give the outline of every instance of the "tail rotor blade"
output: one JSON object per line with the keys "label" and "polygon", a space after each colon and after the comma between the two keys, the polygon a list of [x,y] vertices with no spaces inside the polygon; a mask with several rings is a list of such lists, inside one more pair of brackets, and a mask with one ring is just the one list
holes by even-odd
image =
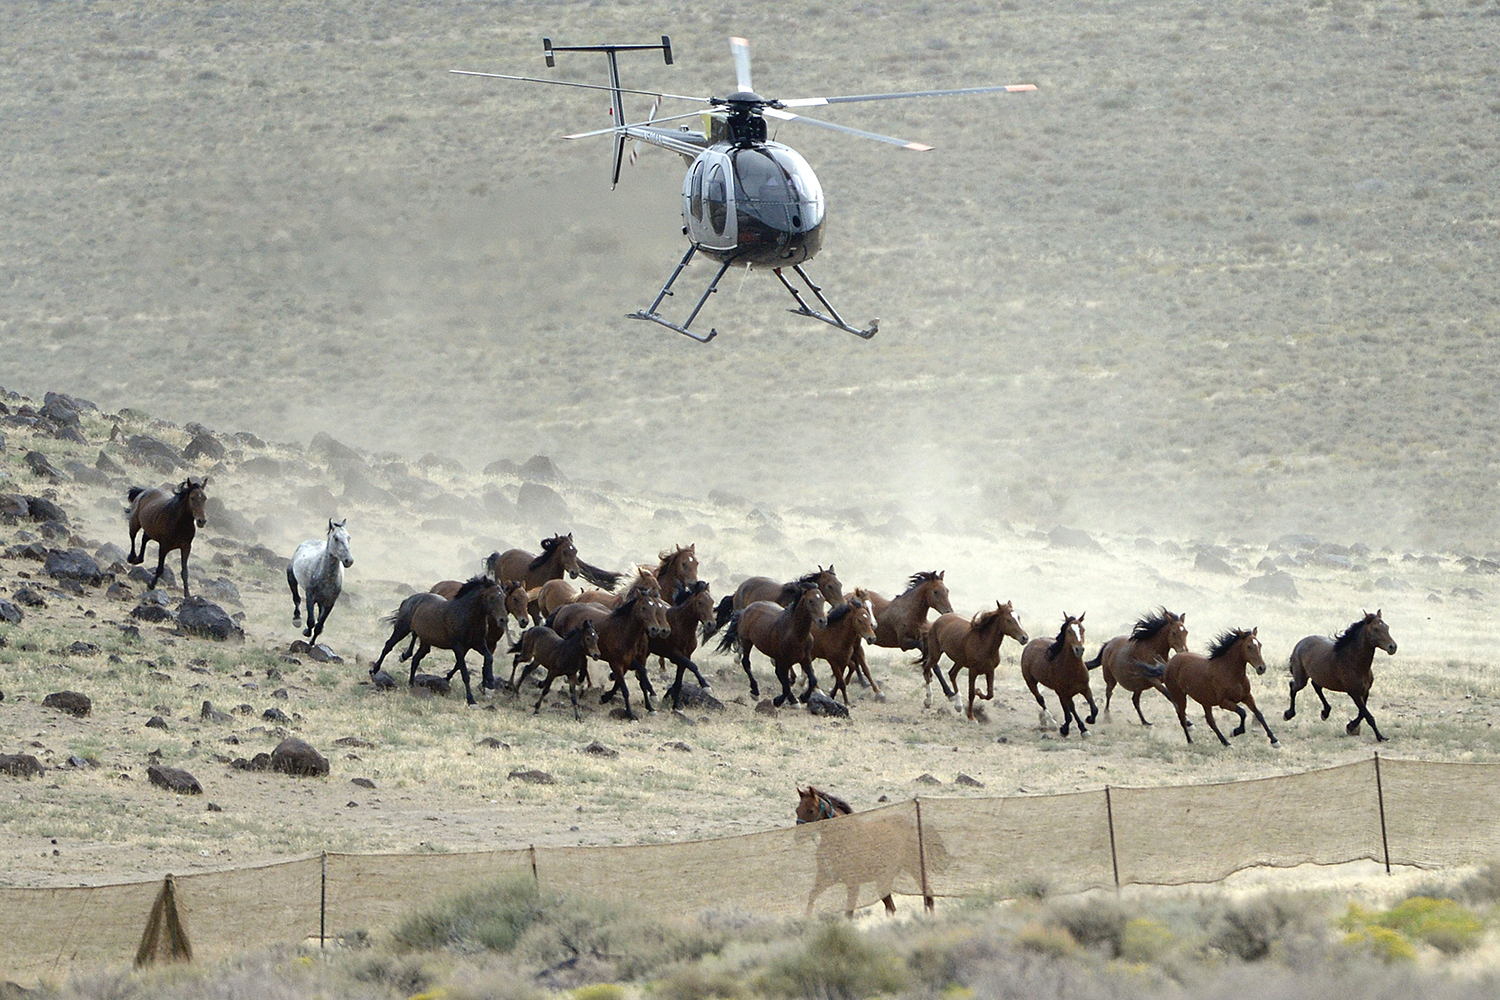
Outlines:
{"label": "tail rotor blade", "polygon": [[747,39],[740,37],[731,37],[730,44],[735,64],[738,92],[753,92],[752,79],[751,73],[749,44]]}

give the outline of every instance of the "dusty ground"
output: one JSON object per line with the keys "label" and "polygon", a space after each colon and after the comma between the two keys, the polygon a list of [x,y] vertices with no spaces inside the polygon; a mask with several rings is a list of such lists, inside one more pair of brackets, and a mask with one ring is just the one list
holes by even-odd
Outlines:
{"label": "dusty ground", "polygon": [[[651,559],[659,548],[694,541],[716,595],[752,571],[786,577],[831,561],[844,581],[890,591],[912,570],[945,569],[956,608],[969,613],[997,599],[1012,600],[1032,636],[1054,631],[1063,611],[1088,613],[1090,649],[1159,602],[1188,614],[1193,649],[1228,625],[1258,625],[1272,669],[1254,687],[1283,746],[1275,750],[1255,731],[1225,750],[1202,740],[1187,747],[1164,699],[1146,699],[1152,730],[1137,725],[1126,701],[1084,741],[1041,731],[1008,646],[987,724],[966,723],[942,707],[924,711],[918,671],[881,650],[870,657],[887,701],[857,689],[849,722],[822,720],[798,711],[756,715],[738,667],[720,653],[700,656],[725,712],[658,713],[634,723],[610,719],[591,696],[580,724],[555,696],[539,718],[504,694],[467,709],[458,694],[441,700],[375,692],[365,680],[402,587],[470,574],[490,547],[534,546],[554,526],[513,513],[484,515],[487,492],[515,498],[518,478],[370,459],[370,480],[393,490],[390,503],[325,502],[342,484],[315,451],[279,446],[256,449],[235,443],[228,459],[197,466],[258,541],[285,555],[331,513],[348,519],[356,562],[324,637],[349,662],[329,666],[285,654],[294,632],[283,573],[211,523],[193,551],[193,580],[227,578],[238,590],[247,642],[229,646],[142,624],[138,640],[121,633],[134,602],[48,589],[36,561],[0,559],[0,598],[41,583],[48,605],[0,632],[0,752],[32,752],[52,769],[40,780],[1,779],[0,853],[8,885],[63,885],[205,869],[327,850],[440,851],[547,844],[613,844],[709,837],[790,824],[796,782],[834,787],[861,808],[914,795],[1006,795],[1125,785],[1210,781],[1297,771],[1368,757],[1372,738],[1344,736],[1347,699],[1324,724],[1304,699],[1298,719],[1285,724],[1285,655],[1301,635],[1344,627],[1364,608],[1382,607],[1401,651],[1378,660],[1373,710],[1390,739],[1387,754],[1447,760],[1500,759],[1500,691],[1490,662],[1492,579],[1448,553],[1373,551],[1356,568],[1292,567],[1298,601],[1256,597],[1240,590],[1266,547],[1231,542],[1222,549],[1233,575],[1198,571],[1189,538],[1099,535],[1097,550],[1058,547],[1027,524],[979,535],[941,529],[873,527],[857,508],[783,510],[638,493],[577,481],[553,483],[569,507],[584,559],[616,569]],[[92,415],[83,422],[87,445],[65,443],[7,426],[6,489],[50,492],[72,517],[73,544],[126,543],[121,501],[126,484],[161,478],[139,465],[105,485],[38,481],[21,461],[26,450],[43,449],[57,465],[106,452],[129,464],[126,449],[107,440],[114,426],[184,445],[185,432],[140,414]],[[228,759],[270,749],[287,731],[307,739],[333,759],[327,781],[233,771]],[[154,753],[202,780],[205,797],[177,798],[148,785],[144,772]],[[94,715],[79,721],[39,705],[45,694],[80,689],[95,699]],[[252,713],[218,725],[197,719],[202,700],[228,711],[244,703]],[[513,769],[548,770],[557,784],[533,787],[506,778]],[[426,511],[453,506],[466,512],[458,524],[423,519]],[[24,542],[36,524],[0,528],[0,542]],[[606,761],[581,752],[594,739],[621,751]],[[275,705],[293,717],[282,729],[258,718]],[[246,460],[271,457],[281,474],[256,473]],[[68,655],[75,639],[101,647],[95,655]],[[959,772],[983,782],[982,790],[953,784]],[[167,731],[144,728],[153,714],[167,719]],[[335,741],[353,735],[372,746],[340,747]],[[754,658],[764,690],[770,669]]]}

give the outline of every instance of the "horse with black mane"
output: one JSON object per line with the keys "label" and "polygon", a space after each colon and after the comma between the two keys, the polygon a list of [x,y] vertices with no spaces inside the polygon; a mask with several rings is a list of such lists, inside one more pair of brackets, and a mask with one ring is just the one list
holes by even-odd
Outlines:
{"label": "horse with black mane", "polygon": [[1327,720],[1332,708],[1324,694],[1324,689],[1347,692],[1357,708],[1357,715],[1345,726],[1348,735],[1357,735],[1362,720],[1367,720],[1378,742],[1385,741],[1368,709],[1368,697],[1373,681],[1372,667],[1375,649],[1382,649],[1389,655],[1395,655],[1397,648],[1379,609],[1373,614],[1367,612],[1333,639],[1319,635],[1307,636],[1298,642],[1291,653],[1289,665],[1292,673],[1289,708],[1284,712],[1284,720],[1291,720],[1295,715],[1296,694],[1309,682],[1322,703],[1322,719]]}
{"label": "horse with black mane", "polygon": [[[855,596],[850,596],[847,600],[830,611],[824,624],[815,624],[812,633],[814,659],[822,659],[829,663],[835,681],[829,695],[836,699],[842,691],[845,705],[849,703],[846,681],[851,667],[858,673],[858,667],[854,665],[854,657],[862,640],[872,639],[875,634],[874,620],[867,603]],[[884,696],[871,678],[870,683],[877,698],[884,700]]]}
{"label": "horse with black mane", "polygon": [[705,631],[714,620],[714,605],[707,581],[700,580],[689,585],[679,582],[673,596],[673,604],[665,613],[671,629],[668,636],[649,637],[648,652],[670,662],[678,668],[674,682],[667,690],[666,696],[672,696],[674,709],[681,708],[681,690],[685,671],[691,671],[696,678],[700,687],[707,688],[709,683],[691,658],[698,646],[700,629]]}
{"label": "horse with black mane", "polygon": [[828,605],[833,606],[843,602],[842,586],[831,563],[826,569],[820,566],[815,572],[805,574],[796,580],[780,583],[769,577],[753,576],[741,582],[734,593],[722,599],[717,606],[715,622],[705,635],[705,640],[725,626],[733,615],[758,601],[769,601],[784,607],[790,606],[800,598],[809,584],[818,587]]}
{"label": "horse with black mane", "polygon": [[[144,562],[147,542],[156,541],[159,547],[158,566],[147,589],[154,589],[163,573],[166,555],[175,549],[180,551],[183,598],[189,597],[187,564],[197,528],[206,526],[206,495],[204,491],[208,478],[188,477],[171,494],[162,489],[131,487],[127,494],[130,504],[127,512],[129,521],[130,551],[126,561],[136,566]],[[136,548],[137,534],[144,532],[138,554]]]}
{"label": "horse with black mane", "polygon": [[1148,688],[1154,688],[1170,700],[1170,695],[1162,679],[1167,659],[1175,652],[1186,651],[1188,633],[1185,623],[1185,614],[1175,614],[1162,607],[1137,620],[1130,634],[1114,637],[1104,643],[1096,657],[1086,663],[1089,669],[1101,668],[1106,687],[1105,712],[1108,716],[1112,693],[1117,685],[1132,693],[1132,701],[1143,726],[1150,726],[1143,713],[1140,701],[1141,694]]}
{"label": "horse with black mane", "polygon": [[794,666],[800,665],[808,681],[808,689],[801,700],[805,702],[818,685],[812,666],[812,631],[815,622],[825,619],[826,604],[823,592],[816,583],[809,581],[801,584],[798,599],[786,608],[773,601],[756,601],[732,615],[717,649],[722,653],[738,649],[741,665],[749,679],[752,697],[758,697],[758,686],[750,666],[750,651],[756,648],[773,661],[776,677],[781,683],[783,693],[772,700],[776,706],[797,701],[792,689]]}
{"label": "horse with black mane", "polygon": [[635,672],[647,712],[653,711],[650,696],[653,690],[646,672],[650,636],[663,637],[671,633],[671,627],[666,615],[667,606],[654,588],[639,592],[612,611],[591,603],[575,603],[562,606],[549,622],[550,626],[561,635],[586,621],[592,621],[598,631],[599,658],[609,663],[615,684],[601,696],[601,703],[609,701],[617,691],[623,694],[626,718],[635,719],[626,682],[629,672]]}
{"label": "horse with black mane", "polygon": [[386,656],[407,634],[415,634],[421,643],[411,661],[410,686],[414,686],[419,663],[432,647],[452,650],[455,655],[455,667],[447,674],[461,673],[469,705],[475,704],[465,657],[470,649],[483,656],[482,684],[486,688],[494,688],[492,648],[490,642],[492,625],[502,629],[506,613],[503,590],[491,577],[480,575],[465,582],[451,601],[431,592],[414,594],[406,598],[395,613],[382,620],[393,626],[392,634],[370,672],[372,677],[379,671]]}
{"label": "horse with black mane", "polygon": [[1203,707],[1207,723],[1223,745],[1228,746],[1229,742],[1217,725],[1213,713],[1215,707],[1237,712],[1240,724],[1230,734],[1238,737],[1246,732],[1246,705],[1266,732],[1272,746],[1280,745],[1254,701],[1247,675],[1247,666],[1253,666],[1258,675],[1266,671],[1257,629],[1229,629],[1216,637],[1207,656],[1192,652],[1180,652],[1173,655],[1166,665],[1165,681],[1188,743],[1193,743],[1185,710],[1189,696]]}
{"label": "horse with black mane", "polygon": [[1022,677],[1039,705],[1039,716],[1045,725],[1047,714],[1045,703],[1038,689],[1039,683],[1054,690],[1064,715],[1059,734],[1068,737],[1070,724],[1076,723],[1080,737],[1088,735],[1085,722],[1078,714],[1074,700],[1079,694],[1084,697],[1091,709],[1087,722],[1093,724],[1098,713],[1089,682],[1089,668],[1083,659],[1085,647],[1084,614],[1074,617],[1065,613],[1062,626],[1054,641],[1039,637],[1026,645],[1021,656]]}
{"label": "horse with black mane", "polygon": [[[869,644],[903,651],[917,649],[925,654],[928,631],[927,613],[933,609],[941,615],[953,612],[944,571],[923,571],[912,575],[904,592],[889,600],[875,592],[856,587],[854,593],[868,604],[875,620],[876,634]],[[853,659],[857,668],[866,678],[870,677],[864,649],[860,647],[855,650]],[[955,691],[939,671],[937,678],[945,698],[955,700]],[[929,675],[926,705],[930,707],[930,679]]]}
{"label": "horse with black mane", "polygon": [[540,708],[555,679],[562,676],[569,680],[569,694],[576,721],[581,721],[578,699],[578,689],[582,678],[587,676],[587,661],[590,656],[599,657],[598,632],[593,622],[586,621],[561,636],[545,625],[530,627],[511,651],[530,660],[515,685],[516,691],[534,669],[540,665],[546,672],[533,714],[539,714]]}
{"label": "horse with black mane", "polygon": [[581,576],[594,586],[612,590],[618,584],[621,574],[610,572],[591,565],[580,559],[571,533],[564,535],[555,535],[540,542],[542,551],[539,556],[518,548],[491,554],[486,561],[486,569],[490,576],[498,582],[508,580],[522,580],[529,590],[537,588],[548,580],[559,579],[566,574],[574,578]]}
{"label": "horse with black mane", "polygon": [[[956,680],[959,671],[967,669],[969,673],[967,719],[977,722],[974,706],[979,676],[985,677],[987,690],[980,698],[992,701],[994,697],[994,674],[999,662],[999,651],[1004,638],[1009,636],[1024,646],[1030,639],[1014,613],[1012,602],[997,603],[995,609],[978,613],[968,620],[955,613],[942,614],[932,625],[927,635],[922,660],[927,697],[924,707],[930,707],[930,684],[934,673],[957,711]],[[943,677],[939,662],[945,653],[952,661],[947,684],[942,684]]]}

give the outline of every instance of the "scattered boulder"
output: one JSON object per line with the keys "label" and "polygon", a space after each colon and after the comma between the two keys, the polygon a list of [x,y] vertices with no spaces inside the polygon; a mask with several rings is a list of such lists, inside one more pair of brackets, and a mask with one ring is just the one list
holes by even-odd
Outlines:
{"label": "scattered boulder", "polygon": [[96,644],[82,640],[75,640],[62,650],[65,654],[75,656],[92,656],[97,655],[102,651],[100,646]]}
{"label": "scattered boulder", "polygon": [[45,773],[45,769],[35,756],[27,754],[17,754],[13,755],[0,755],[0,772],[14,777],[25,778],[40,776]]}
{"label": "scattered boulder", "polygon": [[46,600],[38,591],[28,586],[23,586],[14,591],[12,595],[17,603],[36,608],[46,608]]}
{"label": "scattered boulder", "polygon": [[1197,553],[1194,563],[1195,569],[1206,572],[1224,575],[1234,575],[1237,571],[1223,557],[1208,550],[1202,550]]}
{"label": "scattered boulder", "polygon": [[941,780],[929,773],[924,773],[915,778],[913,783],[935,786],[939,786],[942,784]]}
{"label": "scattered boulder", "polygon": [[186,795],[203,795],[203,788],[197,779],[189,772],[182,769],[152,764],[147,770],[148,778],[151,784],[177,794]]}
{"label": "scattered boulder", "polygon": [[425,689],[433,694],[440,695],[447,695],[451,689],[450,681],[445,677],[431,674],[419,673],[411,682],[412,687]]}
{"label": "scattered boulder", "polygon": [[146,465],[168,475],[187,466],[182,451],[166,443],[145,435],[132,435],[126,442],[128,456],[138,464]]}
{"label": "scattered boulder", "polygon": [[334,745],[340,747],[369,748],[373,748],[376,744],[357,736],[346,736],[334,740]]}
{"label": "scattered boulder", "polygon": [[482,473],[486,476],[497,476],[518,477],[520,473],[520,468],[513,460],[501,458],[489,463],[484,468]]}
{"label": "scattered boulder", "polygon": [[486,737],[478,741],[478,746],[494,749],[511,749],[508,744],[494,737]]}
{"label": "scattered boulder", "polygon": [[549,772],[533,769],[528,770],[514,770],[508,773],[508,779],[521,781],[526,783],[551,785],[555,783],[555,779]]}
{"label": "scattered boulder", "polygon": [[205,517],[214,528],[228,536],[242,541],[255,542],[258,538],[258,534],[254,525],[249,518],[227,506],[221,497],[214,495],[207,498],[205,509]]}
{"label": "scattered boulder", "polygon": [[0,494],[0,523],[13,524],[18,521],[30,518],[30,505],[25,497],[15,494]]}
{"label": "scattered boulder", "polygon": [[955,779],[955,784],[966,787],[981,788],[986,787],[984,783],[965,773],[960,772]]}
{"label": "scattered boulder", "polygon": [[613,748],[607,746],[597,741],[594,741],[583,747],[583,752],[588,754],[605,758],[617,758],[619,755],[619,751]]}
{"label": "scattered boulder", "polygon": [[385,670],[381,669],[371,675],[371,683],[379,690],[392,690],[396,687],[396,683],[393,677]]}
{"label": "scattered boulder", "polygon": [[360,787],[372,790],[376,787],[374,782],[370,779],[362,777],[356,777],[351,779],[351,783]]}
{"label": "scattered boulder", "polygon": [[24,619],[24,614],[18,606],[8,601],[0,600],[0,621],[10,624],[18,624]]}
{"label": "scattered boulder", "polygon": [[[129,613],[131,617],[143,622],[156,623],[173,620],[171,612],[159,602],[151,599],[159,592],[153,592],[144,596],[140,603]],[[129,597],[128,593],[124,596]]]}
{"label": "scattered boulder", "polygon": [[294,737],[287,737],[271,753],[271,768],[275,771],[292,775],[317,776],[326,776],[329,772],[329,761],[309,744],[302,740]]}
{"label": "scattered boulder", "polygon": [[[142,564],[132,566],[127,573],[127,579],[151,590],[153,580],[156,574],[154,569]],[[175,572],[170,565],[164,565],[160,579],[155,582],[158,587],[174,589],[178,586]]]}
{"label": "scattered boulder", "polygon": [[682,686],[680,696],[682,706],[717,711],[724,711],[724,704],[712,694],[710,690],[693,683],[685,681]]}
{"label": "scattered boulder", "polygon": [[539,454],[531,457],[517,470],[520,477],[526,480],[539,483],[564,482],[565,478],[550,458]]}
{"label": "scattered boulder", "polygon": [[692,753],[692,747],[684,741],[670,741],[661,745],[660,749],[671,749],[679,752]]}
{"label": "scattered boulder", "polygon": [[94,469],[112,476],[122,476],[126,474],[126,469],[101,449],[94,464]]}
{"label": "scattered boulder", "polygon": [[756,704],[754,711],[759,714],[775,716],[779,713],[774,703],[774,700],[768,697],[761,700]]}
{"label": "scattered boulder", "polygon": [[43,699],[43,706],[60,710],[79,718],[86,717],[91,713],[92,703],[89,697],[81,693],[73,691],[62,691],[50,694]]}
{"label": "scattered boulder", "polygon": [[820,690],[815,690],[808,696],[807,708],[810,713],[816,716],[843,718],[849,718],[849,711],[848,707],[825,694]]}
{"label": "scattered boulder", "polygon": [[127,559],[127,552],[112,542],[99,546],[93,554],[93,558],[102,566],[107,566],[117,562],[125,563]]}
{"label": "scattered boulder", "polygon": [[65,472],[52,464],[46,455],[34,450],[27,453],[24,460],[34,475],[49,479],[54,482],[61,482],[68,478]]}
{"label": "scattered boulder", "polygon": [[319,643],[309,647],[306,651],[307,656],[316,662],[338,664],[344,663],[344,659],[325,644]]}
{"label": "scattered boulder", "polygon": [[216,601],[223,601],[237,604],[241,603],[240,593],[236,585],[226,577],[200,578],[196,585],[203,597]]}
{"label": "scattered boulder", "polygon": [[60,506],[44,497],[35,497],[27,496],[26,499],[30,518],[34,521],[43,523],[54,522],[65,525],[70,523],[67,513]]}
{"label": "scattered boulder", "polygon": [[282,463],[268,456],[255,456],[241,463],[240,470],[246,473],[272,479],[281,478],[284,471]]}
{"label": "scattered boulder", "polygon": [[183,458],[193,462],[201,458],[207,458],[213,461],[223,460],[226,456],[227,452],[224,446],[210,434],[205,431],[200,431],[182,451]]}
{"label": "scattered boulder", "polygon": [[1103,552],[1103,547],[1085,531],[1064,526],[1057,526],[1046,534],[1050,545],[1056,548],[1068,548],[1092,551]]}
{"label": "scattered boulder", "polygon": [[1292,576],[1282,570],[1249,579],[1242,587],[1245,592],[1262,596],[1267,596],[1290,600],[1297,600],[1299,595]]}
{"label": "scattered boulder", "polygon": [[55,579],[64,580],[72,580],[92,586],[100,586],[103,582],[103,574],[98,563],[82,549],[69,549],[67,550],[50,550],[44,564],[44,572]]}
{"label": "scattered boulder", "polygon": [[273,706],[261,713],[261,718],[267,721],[283,725],[289,725],[292,721],[290,717],[279,707]]}
{"label": "scattered boulder", "polygon": [[219,722],[219,723],[232,721],[232,716],[213,707],[210,701],[204,700],[200,712],[200,718],[204,721]]}
{"label": "scattered boulder", "polygon": [[178,610],[177,619],[180,628],[189,633],[221,641],[232,639],[244,641],[244,630],[222,608],[200,596],[194,596],[183,601]]}
{"label": "scattered boulder", "polygon": [[160,716],[153,716],[146,723],[147,728],[159,729],[164,731],[168,729],[168,723]]}
{"label": "scattered boulder", "polygon": [[517,510],[520,516],[535,521],[552,521],[565,522],[571,518],[568,506],[561,496],[549,486],[534,482],[525,482],[520,487],[516,503]]}
{"label": "scattered boulder", "polygon": [[319,432],[312,438],[308,450],[309,455],[323,459],[335,472],[343,472],[351,468],[362,468],[366,466],[365,460],[355,449],[336,440],[325,432]]}

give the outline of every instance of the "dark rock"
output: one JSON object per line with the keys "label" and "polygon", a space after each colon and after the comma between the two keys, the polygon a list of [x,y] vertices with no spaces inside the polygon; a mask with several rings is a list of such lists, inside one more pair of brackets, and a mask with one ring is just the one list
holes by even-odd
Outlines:
{"label": "dark rock", "polygon": [[47,478],[54,482],[61,482],[67,478],[66,473],[52,464],[46,455],[34,450],[27,453],[25,457],[25,462],[35,476]]}
{"label": "dark rock", "polygon": [[[150,589],[155,573],[155,568],[149,568],[145,565],[136,565],[131,567],[127,574],[128,580],[139,584]],[[177,580],[175,572],[170,565],[164,565],[161,577],[157,582],[157,586],[172,589],[177,588]]]}
{"label": "dark rock", "polygon": [[112,481],[109,475],[85,464],[76,460],[65,462],[63,467],[74,481],[85,485],[98,486],[109,486]]}
{"label": "dark rock", "polygon": [[223,808],[215,802],[208,802],[206,808],[208,812],[223,812]]}
{"label": "dark rock", "polygon": [[364,468],[367,464],[363,456],[353,448],[338,441],[324,432],[319,432],[312,438],[307,452],[314,457],[323,459],[331,469],[341,473],[351,468]]}
{"label": "dark rock", "polygon": [[478,741],[478,746],[494,749],[510,749],[510,745],[493,737],[487,737]]}
{"label": "dark rock", "polygon": [[1284,552],[1311,551],[1316,549],[1319,544],[1317,537],[1304,533],[1290,533],[1279,537],[1271,544],[1270,548],[1276,551]]}
{"label": "dark rock", "polygon": [[368,748],[373,748],[375,744],[360,737],[354,736],[349,736],[335,739],[332,744],[339,747]]}
{"label": "dark rock", "polygon": [[329,772],[329,761],[309,744],[302,740],[294,737],[287,737],[271,753],[271,765],[273,770],[291,775],[326,776]]}
{"label": "dark rock", "polygon": [[270,568],[284,570],[288,560],[267,547],[262,545],[254,545],[246,550],[244,554],[244,560],[258,562]]}
{"label": "dark rock", "polygon": [[14,591],[12,595],[17,603],[36,608],[46,608],[46,600],[38,591],[28,586],[23,586]]}
{"label": "dark rock", "polygon": [[149,623],[157,623],[172,620],[172,615],[170,611],[159,603],[148,599],[143,599],[130,613],[130,617]]}
{"label": "dark rock", "polygon": [[261,714],[261,718],[267,721],[283,725],[289,725],[292,721],[290,717],[279,707],[274,706],[267,709]]}
{"label": "dark rock", "polygon": [[227,453],[225,447],[209,433],[200,431],[181,452],[184,458],[190,461],[195,461],[200,458],[207,458],[213,461],[219,461],[224,459]]}
{"label": "dark rock", "polygon": [[259,450],[266,448],[267,446],[266,442],[254,434],[246,431],[241,431],[233,433],[232,437],[243,446]]}
{"label": "dark rock", "polygon": [[418,461],[418,466],[426,471],[435,468],[448,472],[461,475],[467,472],[466,466],[454,459],[430,452],[423,455]]}
{"label": "dark rock", "polygon": [[71,691],[63,691],[50,694],[43,699],[43,706],[58,709],[79,718],[86,717],[91,713],[92,703],[90,699],[82,693]]}
{"label": "dark rock", "polygon": [[325,644],[319,643],[306,650],[308,657],[316,662],[339,664],[345,661]]}
{"label": "dark rock", "polygon": [[955,784],[966,787],[981,788],[986,787],[984,783],[964,773],[959,773],[955,780]]}
{"label": "dark rock", "polygon": [[37,522],[54,522],[65,525],[70,523],[69,518],[65,511],[55,503],[43,497],[35,497],[27,496],[27,501],[30,519]]}
{"label": "dark rock", "polygon": [[153,716],[145,724],[147,728],[151,728],[163,730],[168,730],[168,723],[160,716]]}
{"label": "dark rock", "polygon": [[25,778],[40,776],[45,773],[45,769],[34,755],[23,754],[14,755],[0,755],[0,773],[8,774],[14,777]]}
{"label": "dark rock", "polygon": [[186,461],[181,451],[169,444],[145,435],[134,435],[127,439],[126,446],[129,457],[138,464],[146,465],[168,475],[187,466]]}
{"label": "dark rock", "polygon": [[520,473],[520,468],[514,461],[507,459],[499,459],[486,465],[483,470],[484,476],[497,476],[518,477]]}
{"label": "dark rock", "polygon": [[360,787],[373,790],[376,786],[374,782],[370,779],[361,777],[351,778],[351,783]]}
{"label": "dark rock", "polygon": [[200,719],[204,721],[216,722],[220,723],[232,721],[232,716],[213,707],[210,701],[206,700],[202,703],[200,711]]}
{"label": "dark rock", "polygon": [[913,780],[915,783],[927,785],[938,786],[943,783],[930,773],[924,773]]}
{"label": "dark rock", "polygon": [[682,706],[718,711],[724,711],[724,704],[712,694],[710,690],[693,683],[684,681],[680,694]]}
{"label": "dark rock", "polygon": [[1086,532],[1082,530],[1058,525],[1046,534],[1051,547],[1081,549],[1091,551],[1104,552],[1103,547]]}
{"label": "dark rock", "polygon": [[508,779],[534,784],[554,784],[555,780],[551,774],[540,770],[532,769],[530,770],[514,770],[508,773]]}
{"label": "dark rock", "polygon": [[24,619],[24,614],[19,607],[8,601],[0,600],[0,620],[10,624],[18,624]]}
{"label": "dark rock", "polygon": [[279,688],[272,692],[272,697],[281,700],[289,700],[289,692],[284,688]]}
{"label": "dark rock", "polygon": [[67,550],[50,550],[44,564],[44,572],[55,579],[64,580],[72,580],[92,586],[100,586],[103,582],[103,574],[97,562],[80,548]]}
{"label": "dark rock", "polygon": [[0,494],[0,520],[7,524],[13,524],[18,521],[30,518],[30,506],[28,500],[23,496],[16,494]]}
{"label": "dark rock", "polygon": [[542,483],[559,483],[567,481],[549,457],[542,455],[534,455],[525,462],[518,470],[519,477],[528,481]]}
{"label": "dark rock", "polygon": [[671,741],[662,745],[661,749],[671,749],[679,752],[692,753],[692,747],[688,744],[682,741]]}
{"label": "dark rock", "polygon": [[82,640],[76,640],[62,651],[68,655],[79,656],[91,656],[98,655],[102,650],[98,645]]}
{"label": "dark rock", "polygon": [[243,641],[245,637],[243,629],[220,607],[199,596],[194,596],[183,601],[178,610],[177,617],[179,627],[189,633],[221,641],[232,639]]}
{"label": "dark rock", "polygon": [[383,669],[376,672],[371,675],[371,680],[374,686],[379,690],[391,690],[395,688],[396,684],[394,678],[386,671]]}
{"label": "dark rock", "polygon": [[423,673],[419,673],[411,682],[411,687],[423,689],[437,695],[447,695],[451,689],[450,681],[442,676]]}
{"label": "dark rock", "polygon": [[266,478],[280,478],[284,471],[282,463],[268,456],[256,456],[241,463],[240,468],[242,472]]}
{"label": "dark rock", "polygon": [[1226,575],[1234,575],[1237,571],[1224,558],[1209,551],[1199,551],[1195,557],[1194,568],[1200,571]]}
{"label": "dark rock", "polygon": [[223,601],[237,604],[241,603],[241,597],[238,589],[232,581],[225,577],[199,579],[195,586],[203,597],[215,601]]}
{"label": "dark rock", "polygon": [[779,713],[772,698],[764,698],[756,704],[754,711],[759,714],[775,716]]}
{"label": "dark rock", "polygon": [[101,450],[98,455],[94,464],[95,469],[111,476],[122,476],[126,474],[125,468],[111,458],[108,454]]}
{"label": "dark rock", "polygon": [[258,539],[258,534],[254,525],[246,516],[228,507],[218,495],[207,497],[205,508],[205,518],[218,531],[238,540],[253,542]]}
{"label": "dark rock", "polygon": [[182,769],[152,764],[147,770],[148,778],[151,784],[177,794],[203,794],[203,789],[198,780],[189,772]]}
{"label": "dark rock", "polygon": [[1245,592],[1262,596],[1269,596],[1295,601],[1299,595],[1293,578],[1283,570],[1252,578],[1241,587]]}
{"label": "dark rock", "polygon": [[597,741],[594,741],[582,748],[584,753],[606,758],[617,758],[619,755],[619,751],[613,748],[607,746]]}
{"label": "dark rock", "polygon": [[97,548],[93,555],[94,559],[102,566],[106,566],[116,562],[124,563],[127,558],[127,553],[113,543],[105,543]]}
{"label": "dark rock", "polygon": [[846,718],[850,715],[848,707],[818,690],[814,690],[809,696],[807,703],[807,708],[810,713],[816,716]]}
{"label": "dark rock", "polygon": [[525,482],[520,487],[516,503],[518,513],[521,517],[534,521],[566,522],[570,517],[569,508],[561,496],[548,486],[534,482]]}

